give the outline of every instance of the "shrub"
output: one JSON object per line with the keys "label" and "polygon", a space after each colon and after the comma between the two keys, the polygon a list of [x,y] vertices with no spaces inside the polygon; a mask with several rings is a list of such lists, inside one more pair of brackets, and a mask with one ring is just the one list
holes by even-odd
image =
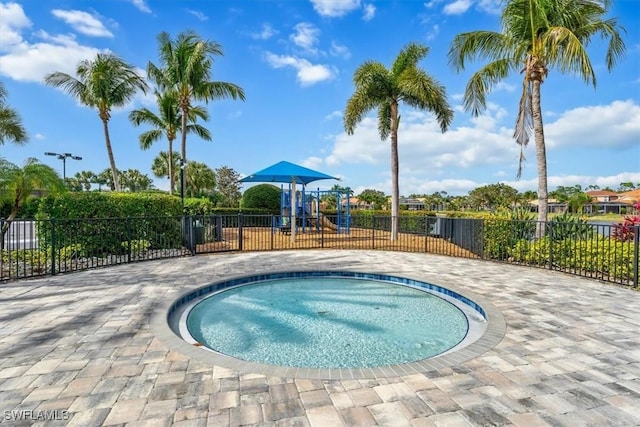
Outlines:
{"label": "shrub", "polygon": [[612,237],[621,242],[628,241],[633,241],[635,236],[635,231],[638,226],[640,226],[640,216],[625,216],[624,221],[619,223],[615,225],[612,231]]}
{"label": "shrub", "polygon": [[200,198],[184,198],[184,207],[183,211],[185,215],[206,215],[211,213],[215,208],[215,203],[208,199]]}
{"label": "shrub", "polygon": [[533,219],[534,214],[524,209],[516,209],[512,210],[500,210],[483,221],[483,229],[484,247],[483,252],[485,256],[494,259],[503,260],[509,258],[511,249],[515,246],[518,241],[523,240],[527,241],[532,239],[535,235],[536,223]]}
{"label": "shrub", "polygon": [[179,217],[182,209],[181,198],[164,194],[110,193],[85,192],[81,193],[68,193],[58,196],[49,196],[42,199],[36,219],[42,220],[37,222],[39,242],[46,248],[52,245],[56,249],[75,244],[80,244],[87,256],[102,256],[106,254],[122,254],[127,253],[120,243],[124,241],[144,239],[149,241],[153,248],[174,247],[181,247],[181,225]]}
{"label": "shrub", "polygon": [[135,253],[147,251],[151,247],[151,243],[147,240],[143,239],[136,240],[132,240],[131,242],[127,241],[122,241],[121,245],[124,250],[128,250],[130,245],[131,253]]}
{"label": "shrub", "polygon": [[243,208],[254,209],[263,209],[268,210],[274,213],[280,213],[281,195],[281,189],[271,184],[261,184],[249,188],[243,193],[241,205]]}
{"label": "shrub", "polygon": [[634,245],[603,236],[598,235],[590,239],[579,240],[567,239],[555,241],[551,240],[546,236],[533,242],[523,240],[518,242],[510,253],[513,261],[536,265],[548,265],[550,261],[549,256],[551,255],[551,264],[564,269],[571,269],[583,272],[589,272],[594,274],[609,275],[624,281],[631,280],[633,276],[633,261]]}
{"label": "shrub", "polygon": [[592,237],[594,233],[594,227],[578,216],[565,212],[564,213],[555,217],[551,220],[546,228],[547,234],[554,240],[561,240],[570,238],[575,239],[584,239]]}

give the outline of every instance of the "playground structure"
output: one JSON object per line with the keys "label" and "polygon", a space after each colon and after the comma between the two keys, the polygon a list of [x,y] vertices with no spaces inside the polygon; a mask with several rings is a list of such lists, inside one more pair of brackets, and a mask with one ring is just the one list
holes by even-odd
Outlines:
{"label": "playground structure", "polygon": [[[292,215],[291,209],[292,203],[292,186],[290,183],[287,188],[281,184],[281,208],[280,217],[276,225],[281,231],[286,232],[291,231],[292,221],[292,217],[295,217],[296,228],[299,232],[304,233],[312,231],[319,232],[321,228],[331,230],[339,234],[349,234],[350,224],[351,222],[349,192],[341,190],[318,190],[307,191],[304,185],[300,191],[296,191],[295,199],[296,209],[295,215]],[[326,201],[327,197],[335,197],[337,210],[334,223],[321,213],[320,207],[323,197]]]}

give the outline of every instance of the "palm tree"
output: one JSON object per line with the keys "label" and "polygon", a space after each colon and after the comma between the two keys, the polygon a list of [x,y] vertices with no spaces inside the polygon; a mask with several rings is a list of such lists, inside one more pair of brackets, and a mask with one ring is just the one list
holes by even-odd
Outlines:
{"label": "palm tree", "polygon": [[[113,179],[114,175],[111,170],[112,169],[108,168],[96,175],[96,181],[99,186],[99,191],[101,191],[101,185],[107,185],[113,192],[115,188]],[[116,171],[116,175],[119,179],[120,174],[119,170]]]}
{"label": "palm tree", "polygon": [[33,192],[37,190],[46,192],[57,193],[65,191],[65,184],[54,169],[48,166],[38,162],[36,158],[28,158],[22,168],[4,159],[0,159],[0,196],[10,202],[11,206],[11,210],[9,215],[3,223],[0,232],[0,244],[4,244],[4,237],[12,222],[17,216],[26,200],[31,197]]}
{"label": "palm tree", "polygon": [[[171,158],[173,160],[169,161],[170,157],[168,151],[161,151],[154,159],[152,164],[151,169],[154,175],[159,178],[169,178],[169,170],[175,170],[179,168],[179,158],[176,153],[172,153]],[[173,179],[170,178],[170,193],[173,193],[173,190],[176,189],[176,184],[175,182],[176,178],[174,173]]]}
{"label": "palm tree", "polygon": [[580,77],[587,83],[596,85],[596,77],[586,49],[593,36],[598,34],[609,41],[606,56],[607,67],[610,71],[626,50],[620,34],[621,28],[615,19],[603,19],[610,6],[611,0],[508,0],[501,15],[502,32],[482,31],[458,34],[449,49],[449,62],[459,71],[465,69],[465,61],[480,58],[489,59],[489,63],[473,74],[467,85],[464,96],[464,106],[476,117],[486,109],[486,95],[494,86],[517,70],[524,75],[522,90],[514,132],[514,140],[521,148],[517,179],[521,174],[524,159],[523,150],[528,144],[532,132],[535,141],[538,181],[538,206],[539,236],[544,232],[544,224],[547,220],[548,193],[546,151],[541,106],[541,85],[552,68]]}
{"label": "palm tree", "polygon": [[86,60],[80,61],[76,68],[77,78],[65,73],[59,72],[48,74],[45,78],[45,83],[55,87],[61,87],[70,95],[81,103],[91,108],[95,107],[103,124],[103,129],[112,176],[114,190],[120,191],[119,179],[112,148],[109,132],[108,123],[111,117],[111,109],[115,107],[121,107],[129,103],[139,90],[146,93],[148,86],[142,77],[138,75],[134,67],[115,55],[98,53],[93,60]]}
{"label": "palm tree", "polygon": [[26,143],[28,139],[27,133],[23,125],[20,117],[18,113],[7,105],[5,101],[8,95],[3,83],[0,81],[0,145],[4,145],[5,141],[8,141],[20,145]]}
{"label": "palm tree", "polygon": [[177,95],[182,113],[181,134],[181,157],[183,162],[187,162],[186,147],[187,127],[193,100],[200,100],[206,103],[215,99],[238,99],[245,100],[245,95],[242,88],[232,83],[217,81],[211,81],[214,56],[223,55],[222,47],[217,42],[202,40],[194,31],[186,31],[179,34],[174,41],[167,32],[161,32],[157,37],[160,59],[160,68],[149,61],[147,68],[147,74],[158,86],[162,90],[175,90]]}
{"label": "palm tree", "polygon": [[391,136],[391,158],[392,192],[391,214],[392,218],[391,240],[397,240],[399,217],[399,202],[398,129],[400,121],[399,106],[402,102],[410,107],[433,112],[443,132],[445,132],[453,119],[453,111],[447,102],[445,88],[437,81],[417,65],[429,53],[429,47],[416,43],[410,43],[401,50],[390,70],[379,62],[367,61],[357,68],[354,74],[355,91],[347,103],[343,119],[346,132],[350,135],[354,133],[356,125],[361,122],[369,111],[377,108],[379,133],[382,141]]}
{"label": "palm tree", "polygon": [[[136,127],[143,123],[146,123],[154,128],[143,133],[139,136],[140,147],[144,150],[149,149],[154,142],[159,140],[164,135],[168,141],[168,158],[173,157],[173,142],[181,129],[182,119],[177,97],[175,91],[155,92],[159,114],[156,114],[146,108],[134,110],[129,114],[129,119]],[[189,112],[190,116],[188,121],[192,122],[186,126],[187,133],[196,133],[202,140],[210,141],[212,138],[209,130],[194,122],[199,118],[206,122],[209,117],[207,110],[200,106],[193,106]],[[170,183],[170,194],[173,194],[174,174],[174,170],[172,162],[168,162],[168,175]]]}
{"label": "palm tree", "polygon": [[185,175],[186,186],[187,187],[191,198],[206,191],[211,192],[215,189],[216,181],[215,172],[210,167],[203,163],[195,161],[192,161],[186,164]]}
{"label": "palm tree", "polygon": [[92,183],[98,183],[96,174],[90,171],[82,171],[76,173],[74,177],[77,182],[81,185],[84,191],[90,191]]}
{"label": "palm tree", "polygon": [[152,188],[152,181],[146,174],[142,174],[139,170],[135,169],[128,169],[120,174],[123,184],[123,188],[128,188],[131,193],[139,191],[147,190]]}

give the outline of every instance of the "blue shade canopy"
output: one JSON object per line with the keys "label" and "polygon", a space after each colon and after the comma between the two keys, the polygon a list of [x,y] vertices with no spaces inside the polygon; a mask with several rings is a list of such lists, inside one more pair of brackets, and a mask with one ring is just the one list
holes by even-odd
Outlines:
{"label": "blue shade canopy", "polygon": [[338,178],[319,172],[306,168],[286,161],[282,161],[273,165],[248,176],[239,180],[239,182],[274,182],[303,184],[304,185],[317,180],[328,179],[338,179]]}

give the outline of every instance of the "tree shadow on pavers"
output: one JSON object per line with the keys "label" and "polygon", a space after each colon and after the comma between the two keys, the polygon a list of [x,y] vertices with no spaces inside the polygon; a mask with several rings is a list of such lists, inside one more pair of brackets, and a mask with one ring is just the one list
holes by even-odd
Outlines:
{"label": "tree shadow on pavers", "polygon": [[[131,295],[124,294],[102,303],[97,302],[87,311],[79,312],[68,309],[63,316],[59,314],[46,325],[32,329],[27,326],[17,333],[27,335],[16,344],[12,344],[9,348],[0,348],[0,357],[10,357],[29,350],[35,346],[56,344],[55,342],[66,337],[70,333],[82,332],[83,328],[90,326],[91,330],[82,336],[89,336],[99,329],[104,322],[108,322],[111,315],[116,314],[118,309],[131,301]],[[137,320],[127,325],[132,331],[141,331],[144,325],[149,323],[149,318],[159,301],[147,298],[139,300],[136,304]],[[101,347],[108,346],[111,341],[133,338],[136,332],[115,332],[109,336],[100,340]],[[42,322],[46,322],[47,308],[51,310],[58,309],[61,305],[32,310],[27,313],[23,310],[19,313],[26,318],[30,312],[38,311],[37,316],[41,318]],[[21,319],[26,326],[34,319]],[[77,348],[83,344],[82,337],[78,338]],[[76,294],[73,302],[77,302],[80,298]],[[12,317],[11,320],[18,321],[20,317]],[[66,319],[58,323],[56,319]],[[97,329],[91,326],[99,325]]]}

